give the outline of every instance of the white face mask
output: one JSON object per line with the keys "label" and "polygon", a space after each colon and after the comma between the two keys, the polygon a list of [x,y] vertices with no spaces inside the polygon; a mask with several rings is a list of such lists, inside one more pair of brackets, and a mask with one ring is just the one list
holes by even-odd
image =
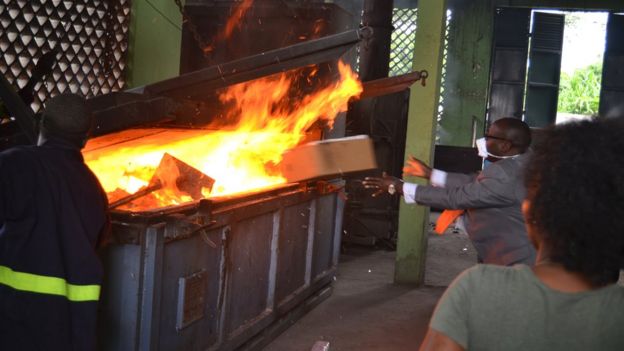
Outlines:
{"label": "white face mask", "polygon": [[487,147],[486,138],[480,138],[475,141],[478,151],[478,155],[483,158],[487,158],[490,157],[500,159],[504,159],[514,157],[512,156],[500,156],[494,155],[488,152]]}

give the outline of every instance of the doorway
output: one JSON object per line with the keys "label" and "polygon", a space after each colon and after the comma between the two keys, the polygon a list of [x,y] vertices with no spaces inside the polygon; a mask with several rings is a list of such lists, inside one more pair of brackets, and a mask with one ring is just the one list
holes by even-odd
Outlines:
{"label": "doorway", "polygon": [[559,90],[556,119],[555,124],[564,123],[570,121],[588,119],[599,113],[599,107],[607,23],[609,15],[607,12],[576,12],[557,12],[565,16],[565,22],[562,52]]}
{"label": "doorway", "polygon": [[618,69],[616,64],[623,56],[620,41],[624,32],[624,16],[613,13],[529,9],[523,8],[498,8],[495,14],[492,64],[488,105],[488,124],[502,117],[513,117],[522,119],[532,127],[544,127],[550,124],[588,118],[611,110],[623,103],[613,98],[613,92],[622,100],[624,92],[621,80],[609,79]]}

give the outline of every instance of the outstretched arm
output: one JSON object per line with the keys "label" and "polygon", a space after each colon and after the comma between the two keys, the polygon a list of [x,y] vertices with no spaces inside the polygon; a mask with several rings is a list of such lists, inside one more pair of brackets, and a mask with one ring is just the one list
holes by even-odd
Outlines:
{"label": "outstretched arm", "polygon": [[478,173],[473,173],[467,174],[463,173],[447,172],[446,181],[446,187],[458,187],[475,181],[478,177]]}
{"label": "outstretched arm", "polygon": [[516,194],[518,185],[516,180],[513,175],[509,175],[499,169],[494,175],[493,172],[486,172],[473,181],[457,187],[438,188],[430,186],[419,186],[416,192],[414,200],[419,204],[441,208],[454,209],[482,208],[511,206],[517,202],[517,198]]}

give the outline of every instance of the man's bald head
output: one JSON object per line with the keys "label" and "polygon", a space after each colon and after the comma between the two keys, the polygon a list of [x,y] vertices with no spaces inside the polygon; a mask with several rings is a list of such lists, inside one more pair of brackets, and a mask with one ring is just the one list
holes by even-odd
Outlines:
{"label": "man's bald head", "polygon": [[520,153],[523,153],[527,150],[531,143],[531,131],[528,125],[524,122],[515,118],[502,118],[497,120],[492,124],[491,128],[494,127],[501,133],[504,138],[513,144],[513,147],[517,148]]}

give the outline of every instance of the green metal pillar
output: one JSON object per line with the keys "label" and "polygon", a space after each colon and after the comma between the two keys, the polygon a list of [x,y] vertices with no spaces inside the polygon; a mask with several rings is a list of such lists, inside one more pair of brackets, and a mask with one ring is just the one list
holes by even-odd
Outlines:
{"label": "green metal pillar", "polygon": [[182,32],[182,17],[178,8],[173,0],[138,0],[132,2],[129,44],[127,84],[130,88],[143,85],[179,75],[180,56]]}
{"label": "green metal pillar", "polygon": [[450,26],[448,42],[446,72],[444,86],[444,108],[440,124],[441,130],[439,144],[445,145],[471,147],[473,137],[480,138],[485,128],[485,123],[492,44],[493,9],[491,0],[471,1],[449,1],[449,7],[452,12],[452,21]]}
{"label": "green metal pillar", "polygon": [[[433,153],[440,89],[444,35],[446,20],[446,0],[419,0],[418,5],[417,28],[415,40],[415,48],[413,70],[426,69],[429,73],[426,87],[417,86],[412,88],[410,96],[406,140],[406,157],[412,155],[431,164]],[[395,271],[395,283],[423,284],[424,279],[425,258],[427,242],[428,217],[429,211],[427,207],[406,204],[402,201],[399,212],[399,227]]]}

